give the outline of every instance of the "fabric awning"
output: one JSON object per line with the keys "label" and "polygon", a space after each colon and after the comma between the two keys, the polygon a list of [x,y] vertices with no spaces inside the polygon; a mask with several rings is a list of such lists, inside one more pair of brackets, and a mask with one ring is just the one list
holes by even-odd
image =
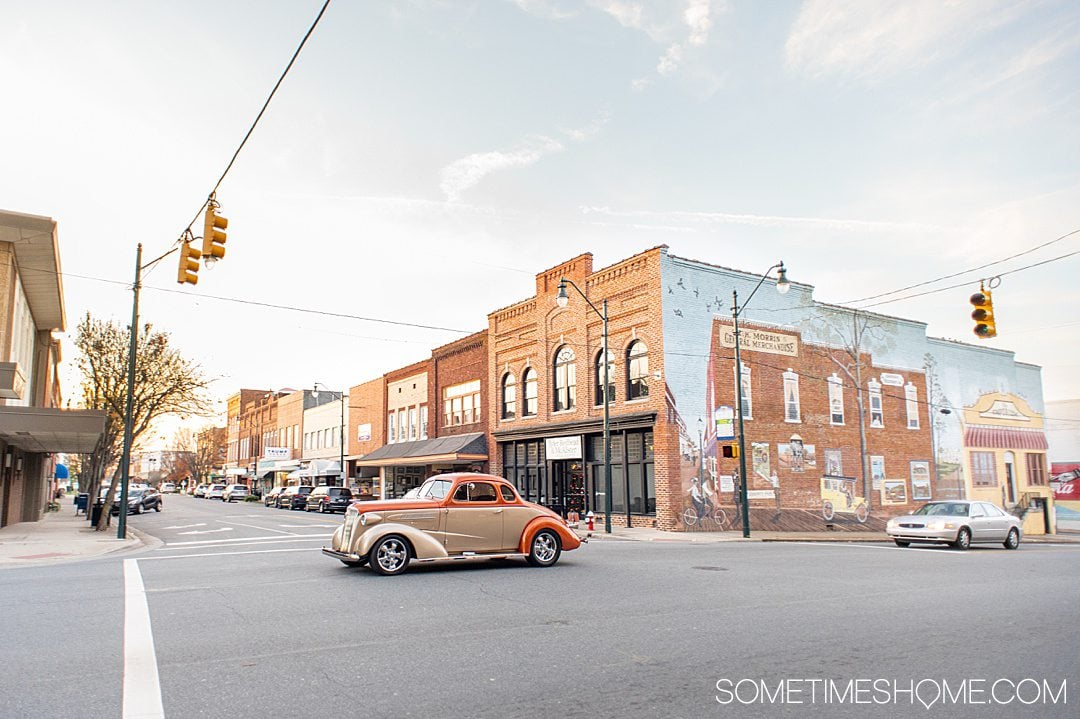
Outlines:
{"label": "fabric awning", "polygon": [[989,426],[967,426],[964,433],[964,443],[965,447],[1046,451],[1049,445],[1043,431]]}
{"label": "fabric awning", "polygon": [[57,479],[69,479],[69,471],[67,466],[62,464],[56,464],[55,469],[54,477]]}
{"label": "fabric awning", "polygon": [[356,461],[356,466],[388,466],[419,465],[441,463],[484,461],[488,459],[487,439],[483,433],[471,433],[410,442],[387,444]]}

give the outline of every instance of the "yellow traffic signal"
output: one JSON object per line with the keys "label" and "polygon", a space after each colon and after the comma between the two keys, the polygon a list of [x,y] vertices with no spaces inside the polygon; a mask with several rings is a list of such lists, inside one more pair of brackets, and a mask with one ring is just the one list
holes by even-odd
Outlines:
{"label": "yellow traffic signal", "polygon": [[206,258],[208,266],[225,256],[225,244],[227,236],[223,230],[228,227],[228,219],[217,215],[218,204],[211,201],[205,214],[202,252],[201,255]]}
{"label": "yellow traffic signal", "polygon": [[182,245],[177,280],[181,284],[188,283],[193,284],[197,284],[198,279],[199,261],[201,257],[200,251],[196,248],[191,246],[190,242],[184,241]]}
{"label": "yellow traffic signal", "polygon": [[738,444],[726,444],[721,447],[722,451],[722,456],[726,458],[739,458],[739,448]]}
{"label": "yellow traffic signal", "polygon": [[970,296],[970,303],[976,307],[970,315],[976,323],[973,331],[980,338],[991,338],[996,336],[996,330],[991,291],[980,287],[980,291]]}

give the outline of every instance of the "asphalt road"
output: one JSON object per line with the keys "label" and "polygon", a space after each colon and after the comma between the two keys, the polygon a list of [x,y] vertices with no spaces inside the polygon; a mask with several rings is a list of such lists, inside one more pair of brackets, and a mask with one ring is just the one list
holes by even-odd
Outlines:
{"label": "asphalt road", "polygon": [[[1080,547],[1026,544],[1014,553],[997,548],[904,550],[883,544],[685,543],[594,541],[545,570],[516,561],[420,566],[397,578],[346,567],[318,551],[341,518],[169,496],[164,511],[131,518],[131,525],[160,539],[161,545],[130,555],[70,565],[0,571],[5,640],[0,643],[0,717],[120,716],[124,672],[130,689],[150,686],[147,662],[123,662],[137,637],[125,599],[125,577],[136,570],[145,590],[162,707],[166,717],[912,717],[1075,717],[1079,715]],[[1075,696],[1059,693],[1064,680]]]}

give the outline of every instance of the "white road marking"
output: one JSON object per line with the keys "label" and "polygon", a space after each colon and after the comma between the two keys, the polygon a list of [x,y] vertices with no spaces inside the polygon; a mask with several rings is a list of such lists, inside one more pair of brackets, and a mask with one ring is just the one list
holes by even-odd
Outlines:
{"label": "white road marking", "polygon": [[176,559],[183,558],[191,558],[225,556],[272,553],[295,552],[313,552],[320,551],[319,548],[307,548],[276,549],[264,550],[237,551],[229,552],[211,552],[196,554],[190,554],[166,556],[148,557],[142,558],[143,561]]}
{"label": "white road marking", "polygon": [[295,533],[287,532],[266,527],[236,522],[221,522],[223,523],[233,525],[240,526],[257,529],[264,531],[268,531],[277,532],[281,534],[291,535],[295,535]]}
{"label": "white road marking", "polygon": [[319,523],[326,524],[330,524],[336,526],[340,524],[340,522],[335,522],[324,520],[317,520],[306,524],[279,524],[278,527],[291,528],[310,528]]}
{"label": "white road marking", "polygon": [[164,529],[186,529],[194,527],[206,526],[206,523],[195,523],[197,524],[181,525],[176,525],[167,527]]}
{"label": "white road marking", "polygon": [[933,547],[921,548],[902,548],[895,546],[881,546],[862,544],[851,542],[843,542],[827,541],[825,542],[783,542],[787,544],[793,544],[807,546],[817,546],[844,547],[870,549],[889,551],[896,551],[903,550],[907,552],[922,552],[928,554],[956,557],[964,555],[966,553],[947,550],[939,547],[937,551],[927,551]]}
{"label": "white road marking", "polygon": [[200,545],[224,545],[243,542],[254,543],[266,543],[300,541],[318,539],[326,539],[332,536],[331,534],[298,534],[287,537],[276,535],[261,537],[254,537],[223,539],[200,540],[179,542],[170,542],[164,547],[159,548],[154,551],[163,551],[174,547]]}
{"label": "white road marking", "polygon": [[164,715],[155,650],[147,601],[143,582],[136,559],[125,559],[124,564],[124,617],[122,713],[123,719],[163,719]]}
{"label": "white road marking", "polygon": [[196,535],[212,533],[226,532],[230,531],[234,531],[232,527],[226,527],[217,529],[209,530],[195,530],[184,532],[180,532],[177,534],[184,535]]}

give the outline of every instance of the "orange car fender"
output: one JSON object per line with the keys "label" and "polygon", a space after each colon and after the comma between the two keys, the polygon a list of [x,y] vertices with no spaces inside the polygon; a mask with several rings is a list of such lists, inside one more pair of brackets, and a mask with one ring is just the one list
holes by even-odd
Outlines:
{"label": "orange car fender", "polygon": [[526,525],[519,542],[519,553],[528,554],[530,550],[532,541],[536,533],[542,529],[552,529],[559,535],[563,551],[568,551],[578,548],[581,543],[580,539],[560,520],[553,517],[542,516],[533,519]]}
{"label": "orange car fender", "polygon": [[400,535],[410,541],[417,559],[445,558],[448,554],[443,544],[430,534],[407,524],[391,522],[381,522],[375,526],[371,526],[357,538],[355,545],[355,553],[362,557],[366,556],[377,541],[383,537],[390,534]]}

